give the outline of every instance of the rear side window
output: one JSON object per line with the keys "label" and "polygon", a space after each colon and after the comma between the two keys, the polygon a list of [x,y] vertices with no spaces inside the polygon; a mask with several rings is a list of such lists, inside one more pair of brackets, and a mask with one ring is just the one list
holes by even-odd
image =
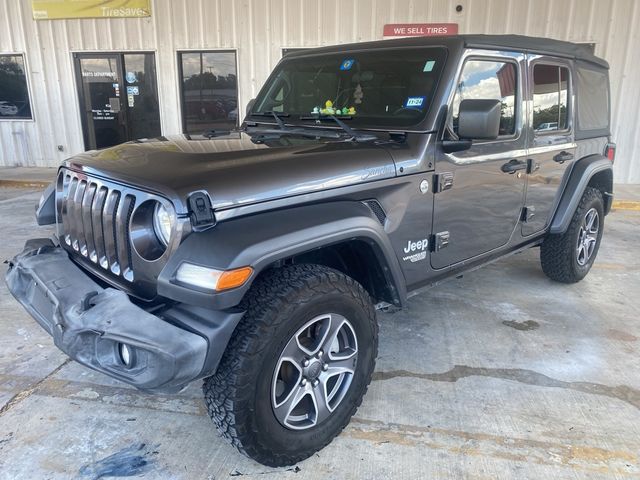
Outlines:
{"label": "rear side window", "polygon": [[535,64],[533,70],[533,81],[534,85],[533,98],[533,126],[536,133],[542,133],[568,129],[568,88],[569,74],[567,68],[555,65]]}
{"label": "rear side window", "polygon": [[514,63],[488,60],[470,60],[465,63],[456,91],[453,102],[453,129],[457,133],[459,113],[459,107],[462,100],[469,99],[489,99],[501,101],[502,107],[499,131],[499,135],[513,135],[515,131],[517,78],[517,69]]}
{"label": "rear side window", "polygon": [[587,68],[578,68],[576,71],[577,95],[577,121],[579,130],[601,130],[609,128],[609,99],[608,76],[606,71],[600,71]]}

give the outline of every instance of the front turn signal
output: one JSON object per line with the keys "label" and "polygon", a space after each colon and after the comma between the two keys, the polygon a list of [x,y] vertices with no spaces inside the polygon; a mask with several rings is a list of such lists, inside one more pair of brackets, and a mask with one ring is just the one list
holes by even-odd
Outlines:
{"label": "front turn signal", "polygon": [[179,283],[195,287],[219,292],[220,291],[227,290],[241,286],[247,281],[253,272],[252,267],[243,267],[236,269],[224,271],[185,262],[181,264],[176,273],[175,280]]}
{"label": "front turn signal", "polygon": [[216,287],[216,291],[221,291],[239,287],[243,285],[250,277],[254,270],[250,267],[243,267],[237,269],[225,271],[219,278]]}

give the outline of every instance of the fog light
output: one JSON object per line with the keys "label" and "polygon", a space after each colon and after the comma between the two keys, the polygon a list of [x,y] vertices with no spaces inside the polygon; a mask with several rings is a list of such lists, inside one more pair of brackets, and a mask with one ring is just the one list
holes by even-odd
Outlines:
{"label": "fog light", "polygon": [[132,362],[132,356],[130,348],[125,344],[123,343],[119,343],[118,346],[118,351],[120,358],[122,362],[126,367],[130,367]]}

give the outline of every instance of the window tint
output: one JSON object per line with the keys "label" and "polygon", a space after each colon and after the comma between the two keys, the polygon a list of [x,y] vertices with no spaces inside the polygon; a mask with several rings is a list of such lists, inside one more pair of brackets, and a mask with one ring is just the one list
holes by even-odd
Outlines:
{"label": "window tint", "polygon": [[569,76],[566,68],[553,65],[535,64],[533,71],[534,88],[533,97],[533,124],[534,130],[538,133],[542,133],[551,131],[564,130],[568,128],[567,118],[568,84],[568,80]]}
{"label": "window tint", "polygon": [[210,130],[230,130],[236,128],[238,121],[238,95],[236,57],[235,52],[185,52],[179,54],[179,62],[181,69],[181,84],[183,127],[185,133],[192,134],[202,134]]}
{"label": "window tint", "polygon": [[396,49],[315,55],[307,57],[285,57],[268,80],[258,96],[251,114],[255,116],[264,116],[273,111],[289,115],[289,122],[313,122],[316,116],[338,115],[348,117],[350,125],[383,128],[408,127],[419,124],[424,118],[433,102],[435,89],[446,59],[446,50],[439,48],[404,48]]}
{"label": "window tint", "polygon": [[453,102],[453,130],[457,132],[460,101],[467,99],[487,99],[500,100],[502,104],[502,110],[499,131],[499,135],[511,135],[515,133],[516,107],[515,103],[517,87],[517,71],[514,63],[483,60],[470,60],[465,63]]}
{"label": "window tint", "polygon": [[28,119],[32,118],[24,62],[22,55],[0,55],[0,120],[5,119]]}
{"label": "window tint", "polygon": [[154,54],[150,53],[123,54],[123,65],[125,73],[126,88],[127,94],[129,138],[139,139],[144,138],[152,138],[160,135],[161,131],[157,90],[155,60]]}
{"label": "window tint", "polygon": [[608,76],[606,71],[599,71],[587,68],[578,68],[576,77],[577,89],[577,112],[578,128],[581,130],[597,130],[608,129],[609,125],[609,99]]}

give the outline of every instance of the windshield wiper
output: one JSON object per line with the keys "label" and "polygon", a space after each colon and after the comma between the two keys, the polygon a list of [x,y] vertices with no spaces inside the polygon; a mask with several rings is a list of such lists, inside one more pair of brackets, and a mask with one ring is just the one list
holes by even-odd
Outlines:
{"label": "windshield wiper", "polygon": [[272,111],[268,111],[257,114],[264,116],[270,115],[274,117],[278,126],[278,129],[264,129],[254,132],[256,136],[252,136],[252,141],[257,142],[278,138],[283,135],[294,135],[312,138],[341,138],[341,135],[335,132],[306,127],[295,127],[287,126],[282,119],[281,116],[289,116],[289,114]]}
{"label": "windshield wiper", "polygon": [[287,127],[281,117],[288,117],[289,115],[288,113],[271,111],[262,112],[254,113],[251,115],[262,116],[272,116],[275,120],[278,126],[280,131],[287,131],[291,129],[290,127]]}
{"label": "windshield wiper", "polygon": [[268,140],[277,139],[283,136],[298,136],[310,138],[328,138],[339,139],[343,136],[337,132],[329,130],[323,130],[311,128],[301,128],[289,127],[273,129],[266,129],[255,126],[248,128],[257,129],[250,132],[247,128],[245,132],[251,136],[251,140],[255,143],[260,143]]}
{"label": "windshield wiper", "polygon": [[271,112],[272,115],[275,119],[278,125],[281,130],[287,130],[288,128],[278,114],[274,111]]}
{"label": "windshield wiper", "polygon": [[282,118],[285,118],[290,116],[290,114],[285,112],[265,111],[263,112],[255,112],[250,114],[251,116],[274,117],[279,126],[282,126],[283,123]]}
{"label": "windshield wiper", "polygon": [[[322,116],[319,114],[314,116],[304,117],[300,117],[300,120],[320,120],[328,118],[333,120],[340,128],[350,136],[352,141],[361,142],[365,142],[375,140],[379,138],[372,134],[361,133],[354,130],[340,119],[334,115],[326,115]],[[350,119],[353,117],[345,117]]]}

